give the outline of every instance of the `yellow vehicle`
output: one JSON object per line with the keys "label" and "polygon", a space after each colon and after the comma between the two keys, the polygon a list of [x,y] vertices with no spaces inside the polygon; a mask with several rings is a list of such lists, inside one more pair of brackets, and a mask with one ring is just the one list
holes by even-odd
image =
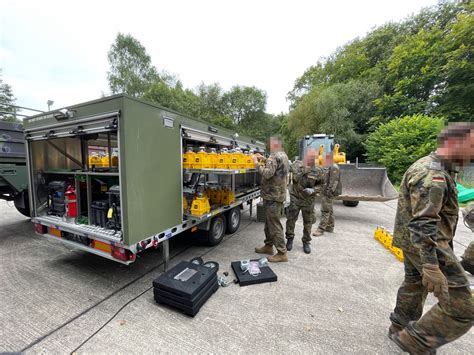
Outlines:
{"label": "yellow vehicle", "polygon": [[388,178],[386,169],[382,167],[360,167],[355,164],[351,164],[347,162],[345,153],[340,151],[340,145],[335,143],[333,135],[322,134],[306,135],[299,143],[299,154],[298,159],[302,160],[308,149],[313,149],[318,152],[317,162],[322,166],[324,155],[328,152],[333,152],[333,160],[340,168],[342,187],[342,194],[335,199],[343,200],[344,206],[354,207],[358,205],[359,201],[386,201],[398,198],[397,192]]}

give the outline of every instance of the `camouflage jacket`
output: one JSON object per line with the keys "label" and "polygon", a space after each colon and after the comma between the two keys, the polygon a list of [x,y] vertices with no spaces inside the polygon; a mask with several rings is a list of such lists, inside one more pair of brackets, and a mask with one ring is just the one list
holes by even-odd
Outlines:
{"label": "camouflage jacket", "polygon": [[434,152],[429,155],[417,161],[406,171],[401,183],[395,223],[393,245],[407,251],[420,254],[421,263],[438,264],[436,249],[438,246],[446,248],[449,242],[453,239],[458,219],[459,208],[458,206],[456,185],[453,176],[446,170],[441,159]]}
{"label": "camouflage jacket", "polygon": [[[315,203],[317,193],[320,192],[321,185],[323,181],[324,172],[319,166],[305,167],[299,159],[290,165],[290,171],[292,175],[292,180],[289,189],[290,195],[290,199],[302,206],[309,206]],[[307,188],[312,188],[315,190],[313,194],[309,195],[303,191]]]}
{"label": "camouflage jacket", "polygon": [[342,191],[342,185],[340,179],[340,167],[336,164],[331,165],[333,166],[323,169],[325,170],[324,183],[322,191],[323,195],[327,197],[335,197],[341,195]]}
{"label": "camouflage jacket", "polygon": [[264,166],[260,165],[258,167],[258,172],[262,175],[261,188],[261,197],[265,200],[270,200],[280,202],[284,202],[286,199],[286,192],[287,180],[289,169],[289,164],[287,154],[281,151],[282,152],[273,153],[266,160]]}

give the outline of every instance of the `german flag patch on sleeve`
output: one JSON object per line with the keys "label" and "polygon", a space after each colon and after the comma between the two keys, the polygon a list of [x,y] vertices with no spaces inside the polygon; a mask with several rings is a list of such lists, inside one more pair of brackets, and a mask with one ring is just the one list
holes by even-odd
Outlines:
{"label": "german flag patch on sleeve", "polygon": [[432,182],[443,183],[447,182],[446,181],[444,177],[438,176],[436,176],[432,178]]}

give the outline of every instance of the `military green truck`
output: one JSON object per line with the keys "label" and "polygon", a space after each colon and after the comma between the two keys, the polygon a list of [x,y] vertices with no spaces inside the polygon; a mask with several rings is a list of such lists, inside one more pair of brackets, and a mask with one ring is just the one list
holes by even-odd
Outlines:
{"label": "military green truck", "polygon": [[0,121],[0,199],[13,202],[16,209],[25,216],[29,216],[30,212],[28,200],[28,183],[25,150],[25,141],[23,135],[23,126],[20,124]]}
{"label": "military green truck", "polygon": [[[256,169],[194,169],[183,168],[182,159],[184,153],[190,146],[196,152],[200,146],[206,149],[239,148],[244,151],[265,151],[265,144],[250,138],[238,136],[235,132],[211,125],[207,122],[152,104],[123,95],[114,95],[24,119],[30,197],[31,219],[35,226],[36,233],[48,238],[59,240],[68,245],[125,264],[134,262],[138,253],[149,248],[162,246],[165,262],[169,259],[168,239],[185,231],[200,231],[200,237],[205,236],[211,245],[217,245],[227,233],[234,233],[240,226],[241,209],[248,208],[251,214],[252,201],[260,196],[259,181]],[[210,210],[200,215],[190,212],[189,207],[208,189],[222,187],[226,191],[231,190],[234,198],[227,203],[212,204]]]}

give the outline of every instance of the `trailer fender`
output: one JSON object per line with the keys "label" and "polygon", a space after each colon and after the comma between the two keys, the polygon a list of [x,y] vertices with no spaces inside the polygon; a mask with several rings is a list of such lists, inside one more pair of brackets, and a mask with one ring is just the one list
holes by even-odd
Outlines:
{"label": "trailer fender", "polygon": [[209,231],[211,223],[211,220],[213,219],[209,219],[205,221],[197,226],[198,228],[198,230],[207,231]]}

